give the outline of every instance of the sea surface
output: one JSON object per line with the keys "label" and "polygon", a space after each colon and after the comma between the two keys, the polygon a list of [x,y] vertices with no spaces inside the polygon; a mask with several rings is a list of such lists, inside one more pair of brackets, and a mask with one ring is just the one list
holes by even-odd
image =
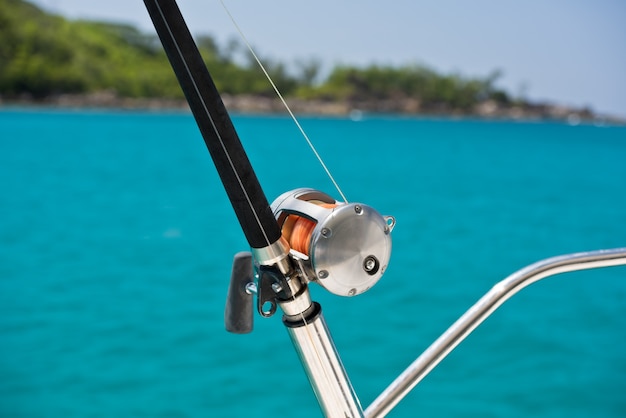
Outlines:
{"label": "sea surface", "polygon": [[[255,319],[254,333],[233,336],[224,330],[223,310],[233,254],[248,248],[192,117],[185,113],[6,109],[0,112],[0,417],[318,417],[321,413],[279,317]],[[395,218],[392,259],[384,278],[367,293],[353,298],[334,297],[316,285],[311,292],[320,303],[348,373],[364,408],[454,321],[497,282],[526,265],[551,256],[582,251],[626,246],[626,127],[583,125],[366,116],[359,119],[302,117],[300,121],[349,201],[365,203]],[[390,417],[570,418],[626,416],[626,267],[564,274],[533,284],[505,304],[452,353],[391,412]],[[233,120],[269,200],[296,187],[312,187],[340,197],[291,121],[284,117],[234,115]]]}

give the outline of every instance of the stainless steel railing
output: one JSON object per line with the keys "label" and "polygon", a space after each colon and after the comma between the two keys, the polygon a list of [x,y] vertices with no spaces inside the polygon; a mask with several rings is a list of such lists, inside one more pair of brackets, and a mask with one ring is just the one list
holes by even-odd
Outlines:
{"label": "stainless steel railing", "polygon": [[500,306],[515,294],[525,287],[542,279],[567,272],[622,265],[626,265],[626,248],[585,252],[553,257],[532,264],[514,273],[498,283],[453,324],[402,373],[382,392],[364,412],[365,418],[383,417],[394,407],[437,365],[460,343],[490,315]]}

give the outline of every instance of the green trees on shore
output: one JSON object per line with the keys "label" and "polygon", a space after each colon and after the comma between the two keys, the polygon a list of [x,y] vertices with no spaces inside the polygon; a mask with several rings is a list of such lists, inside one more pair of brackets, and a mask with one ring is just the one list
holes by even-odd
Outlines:
{"label": "green trees on shore", "polygon": [[82,21],[69,21],[61,17],[49,15],[29,3],[19,0],[0,0],[0,20],[2,27],[0,34],[0,93],[4,96],[29,95],[36,99],[63,93],[84,93],[112,89],[122,96],[136,97],[143,96],[163,96],[170,97],[180,95],[175,79],[163,54],[157,49],[153,39],[128,26]]}
{"label": "green trees on shore", "polygon": [[393,67],[373,65],[365,68],[360,68],[348,66],[335,68],[326,81],[312,92],[313,96],[330,98],[336,100],[355,100],[359,101],[376,100],[414,100],[419,101],[421,109],[434,111],[438,110],[447,111],[453,110],[466,111],[471,109],[479,102],[487,100],[493,100],[501,104],[507,104],[511,101],[506,93],[496,88],[494,84],[500,74],[496,72],[483,79],[470,79],[457,75],[442,75],[424,66],[413,66]]}
{"label": "green trees on shore", "polygon": [[[182,98],[182,93],[156,36],[144,34],[131,26],[99,22],[73,21],[46,13],[35,6],[22,0],[0,0],[0,96],[8,99],[26,96],[35,100],[66,93],[85,94],[109,90],[121,97],[170,98]],[[412,100],[420,103],[420,109],[464,111],[487,99],[506,105],[510,100],[508,94],[496,88],[494,84],[499,74],[495,72],[484,78],[466,78],[459,75],[442,75],[424,66],[409,66],[397,67],[373,65],[365,68],[350,66],[339,66],[332,69],[326,79],[315,83],[322,65],[316,60],[296,63],[296,71],[289,72],[285,63],[263,60],[274,81],[285,96],[330,101],[357,101]],[[221,93],[236,95],[242,94],[266,96],[273,96],[273,90],[258,67],[234,41],[220,47],[210,36],[197,37],[197,43]]]}

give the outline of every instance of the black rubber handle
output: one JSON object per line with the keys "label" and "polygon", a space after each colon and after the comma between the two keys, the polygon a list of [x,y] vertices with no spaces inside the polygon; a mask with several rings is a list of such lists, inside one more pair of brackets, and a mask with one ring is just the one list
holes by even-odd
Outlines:
{"label": "black rubber handle", "polygon": [[235,255],[231,275],[230,285],[228,291],[224,317],[226,330],[232,333],[242,334],[251,332],[253,328],[253,296],[246,291],[246,285],[254,280],[253,274],[252,257],[251,252],[240,252]]}
{"label": "black rubber handle", "polygon": [[226,109],[178,7],[175,0],[143,0],[163,46],[191,109],[233,207],[250,246],[254,248],[263,248],[277,241],[281,233],[267,200],[232,123]]}

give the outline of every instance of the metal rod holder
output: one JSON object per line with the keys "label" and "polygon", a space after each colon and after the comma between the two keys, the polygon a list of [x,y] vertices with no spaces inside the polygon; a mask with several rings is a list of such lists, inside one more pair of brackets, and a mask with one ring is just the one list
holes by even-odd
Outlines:
{"label": "metal rod holder", "polygon": [[354,418],[363,417],[363,412],[360,403],[345,371],[321,312],[320,304],[314,303],[315,308],[310,320],[304,321],[291,322],[286,320],[284,322],[312,387],[324,416],[329,417]]}

